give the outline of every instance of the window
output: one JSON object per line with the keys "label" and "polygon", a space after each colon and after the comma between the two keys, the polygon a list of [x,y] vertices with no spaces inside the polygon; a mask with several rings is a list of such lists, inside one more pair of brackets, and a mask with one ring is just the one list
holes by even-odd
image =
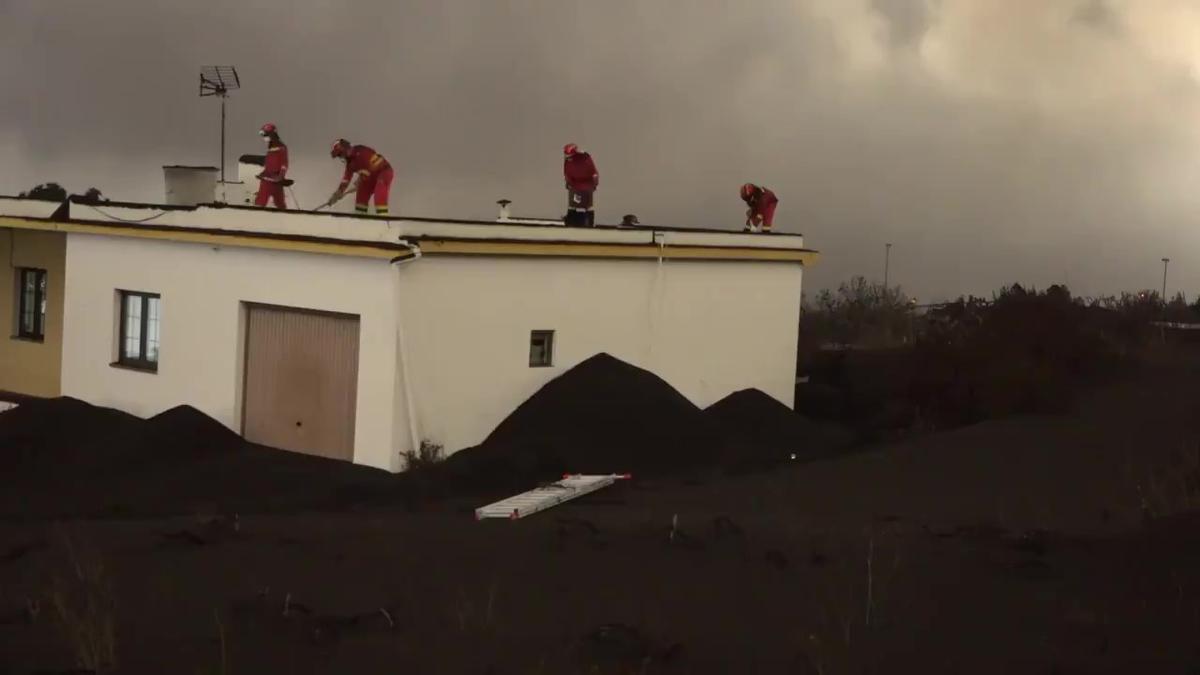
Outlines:
{"label": "window", "polygon": [[45,318],[46,310],[46,290],[47,270],[30,268],[19,268],[18,273],[18,322],[17,337],[27,339],[40,341],[44,339]]}
{"label": "window", "polygon": [[553,357],[553,345],[554,331],[550,330],[535,330],[531,332],[530,344],[529,363],[530,367],[547,367],[552,365]]}
{"label": "window", "polygon": [[160,296],[156,294],[120,291],[120,323],[117,364],[156,372],[159,356]]}

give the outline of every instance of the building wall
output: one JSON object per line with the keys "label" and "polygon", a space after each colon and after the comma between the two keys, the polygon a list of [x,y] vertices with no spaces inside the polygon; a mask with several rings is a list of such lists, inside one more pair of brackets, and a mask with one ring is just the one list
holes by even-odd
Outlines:
{"label": "building wall", "polygon": [[[795,264],[765,263],[638,260],[429,256],[400,268],[400,316],[419,435],[454,451],[482,441],[509,413],[545,383],[599,351],[657,373],[699,406],[706,406],[739,389],[755,386],[790,406],[793,401],[802,268]],[[554,367],[532,369],[528,364],[530,330],[556,330]]]}
{"label": "building wall", "polygon": [[[0,259],[5,262],[4,273],[0,275],[0,315],[6,323],[4,335],[0,335],[0,389],[28,395],[50,397],[59,395],[62,353],[65,252],[66,235],[59,233],[0,228]],[[44,340],[39,342],[13,337],[18,333],[17,316],[18,302],[17,269],[24,267],[47,269],[47,295]]]}
{"label": "building wall", "polygon": [[[245,336],[245,301],[361,315],[360,357],[355,448],[355,462],[392,470],[399,468],[394,436],[395,384],[395,273],[386,261],[279,251],[269,251],[72,233],[68,237],[66,252],[67,269],[66,330],[62,376],[62,393],[101,405],[116,407],[141,416],[150,416],[186,402],[238,432],[241,428],[242,364]],[[157,374],[112,367],[116,356],[117,289],[161,293],[160,359]]]}
{"label": "building wall", "polygon": [[[600,351],[657,373],[699,406],[706,406],[739,389],[755,386],[790,406],[793,399],[802,267],[793,263],[678,261],[482,256],[429,256],[395,266],[379,260],[71,233],[66,244],[67,288],[62,390],[66,394],[147,417],[186,402],[240,432],[245,318],[244,301],[361,315],[355,462],[393,470],[403,468],[398,455],[426,438],[452,452],[479,443],[510,413],[545,383]],[[161,294],[160,360],[157,374],[115,368],[118,288]],[[554,366],[532,369],[528,364],[530,330],[555,330]]]}

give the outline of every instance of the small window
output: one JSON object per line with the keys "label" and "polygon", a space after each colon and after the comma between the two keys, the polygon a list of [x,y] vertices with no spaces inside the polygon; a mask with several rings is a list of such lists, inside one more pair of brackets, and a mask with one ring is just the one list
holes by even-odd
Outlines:
{"label": "small window", "polygon": [[120,325],[117,363],[122,365],[156,372],[159,358],[160,295],[155,294],[121,291],[120,296]]}
{"label": "small window", "polygon": [[550,330],[535,330],[531,332],[529,362],[530,367],[547,367],[552,365],[553,359],[553,353],[554,331]]}
{"label": "small window", "polygon": [[45,269],[21,268],[18,271],[18,316],[17,337],[31,340],[42,341],[44,337],[46,306],[46,293],[47,273]]}

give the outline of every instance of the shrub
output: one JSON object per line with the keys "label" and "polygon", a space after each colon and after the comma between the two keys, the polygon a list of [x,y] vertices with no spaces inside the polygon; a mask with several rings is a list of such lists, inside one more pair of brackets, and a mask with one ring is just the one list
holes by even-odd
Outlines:
{"label": "shrub", "polygon": [[405,459],[406,465],[406,470],[410,471],[434,465],[440,462],[444,459],[443,452],[443,445],[435,443],[426,439],[423,439],[417,451],[405,451],[401,453]]}

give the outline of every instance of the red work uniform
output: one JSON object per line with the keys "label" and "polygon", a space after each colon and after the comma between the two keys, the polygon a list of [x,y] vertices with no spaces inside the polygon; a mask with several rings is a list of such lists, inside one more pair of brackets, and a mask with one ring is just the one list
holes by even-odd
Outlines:
{"label": "red work uniform", "polygon": [[598,173],[594,162],[589,154],[585,152],[576,152],[564,159],[563,171],[568,193],[568,215],[582,216],[585,225],[594,226],[594,192],[598,187]]}
{"label": "red work uniform", "polygon": [[585,152],[578,152],[564,159],[564,176],[567,188],[571,192],[591,194],[598,188],[598,172],[590,155]]}
{"label": "red work uniform", "polygon": [[385,215],[389,214],[388,203],[390,186],[394,176],[393,169],[383,156],[371,148],[363,145],[354,145],[346,160],[346,167],[340,189],[344,189],[355,175],[360,176],[355,202],[355,210],[359,213],[367,213],[370,200],[374,198],[376,215]]}
{"label": "red work uniform", "polygon": [[283,180],[285,180],[288,167],[288,151],[286,145],[279,143],[272,143],[267,150],[263,171],[259,174],[260,184],[255,200],[255,206],[266,206],[269,200],[273,199],[275,206],[280,209],[286,209]]}
{"label": "red work uniform", "polygon": [[761,218],[763,232],[771,231],[775,211],[779,200],[772,191],[761,186],[747,201],[750,208],[749,217],[754,224]]}

